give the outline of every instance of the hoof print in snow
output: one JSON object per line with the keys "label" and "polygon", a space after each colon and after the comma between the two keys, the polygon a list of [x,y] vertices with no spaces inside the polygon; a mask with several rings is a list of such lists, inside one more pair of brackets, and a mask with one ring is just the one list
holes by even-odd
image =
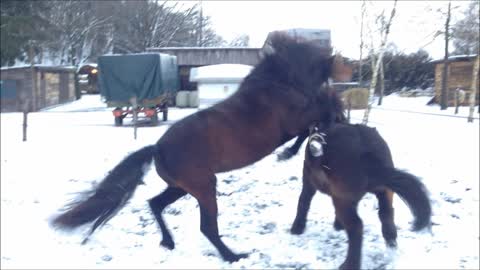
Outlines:
{"label": "hoof print in snow", "polygon": [[276,228],[276,224],[274,223],[268,223],[262,226],[261,227],[261,231],[258,232],[263,235],[263,234],[272,233]]}
{"label": "hoof print in snow", "polygon": [[268,262],[271,261],[271,257],[269,255],[262,253],[261,254],[260,252],[259,257],[262,261]]}
{"label": "hoof print in snow", "polygon": [[141,216],[139,218],[140,223],[139,223],[142,228],[144,228],[154,223],[154,221],[153,220],[148,218],[143,218],[145,217]]}
{"label": "hoof print in snow", "polygon": [[141,211],[143,209],[138,208],[134,208],[130,211],[133,213],[137,213]]}
{"label": "hoof print in snow", "polygon": [[298,177],[294,176],[292,176],[287,180],[292,181],[297,181],[298,179]]}
{"label": "hoof print in snow", "polygon": [[451,214],[451,218],[452,217],[456,219],[460,219],[460,217],[459,216],[455,214]]}
{"label": "hoof print in snow", "polygon": [[108,261],[107,262],[112,260],[113,258],[113,257],[109,255],[105,255],[100,258],[104,261]]}
{"label": "hoof print in snow", "polygon": [[440,193],[440,194],[445,201],[451,203],[457,203],[461,202],[462,199],[460,198],[456,198],[443,192]]}
{"label": "hoof print in snow", "polygon": [[254,204],[253,206],[257,209],[263,210],[264,209],[268,207],[268,206],[267,204],[263,204],[262,202],[262,204],[254,203]]}
{"label": "hoof print in snow", "polygon": [[239,179],[234,176],[232,175],[229,176],[228,177],[228,178],[222,180],[224,183],[229,184],[233,182],[235,182]]}
{"label": "hoof print in snow", "polygon": [[283,269],[309,269],[308,264],[302,263],[288,263],[284,264],[276,264],[275,263],[274,268]]}
{"label": "hoof print in snow", "polygon": [[457,203],[461,202],[462,199],[461,198],[457,198],[447,197],[448,198],[444,198],[444,200],[450,203]]}
{"label": "hoof print in snow", "polygon": [[182,212],[179,209],[171,207],[170,207],[168,208],[167,208],[165,212],[172,215],[176,216],[180,214]]}
{"label": "hoof print in snow", "polygon": [[216,257],[219,255],[213,251],[206,251],[208,252],[204,252],[204,256],[211,257]]}

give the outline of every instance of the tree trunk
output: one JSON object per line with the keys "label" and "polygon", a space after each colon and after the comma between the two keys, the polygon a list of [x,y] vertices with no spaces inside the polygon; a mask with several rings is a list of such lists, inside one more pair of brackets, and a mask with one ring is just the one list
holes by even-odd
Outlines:
{"label": "tree trunk", "polygon": [[375,62],[375,66],[372,73],[372,80],[370,85],[369,94],[369,99],[367,107],[365,111],[362,123],[366,125],[368,122],[369,115],[374,101],[375,88],[377,83],[377,79],[381,61],[382,61],[385,50],[389,32],[392,21],[396,11],[397,0],[395,0],[394,5],[391,12],[390,17],[383,29],[385,30],[381,32],[382,37],[378,55]]}
{"label": "tree trunk", "polygon": [[360,47],[359,66],[359,76],[358,81],[359,87],[361,87],[363,82],[363,75],[362,71],[363,67],[363,51],[364,43],[363,36],[364,22],[364,18],[366,11],[366,9],[365,0],[362,1],[361,14],[361,18],[360,37]]}
{"label": "tree trunk", "polygon": [[198,31],[199,31],[198,45],[199,47],[203,47],[203,11],[202,0],[200,0],[199,4],[200,6],[199,23],[199,27]]}
{"label": "tree trunk", "polygon": [[29,60],[31,67],[31,72],[32,88],[28,93],[26,88],[21,95],[22,109],[23,113],[22,136],[22,141],[27,141],[28,114],[30,110],[31,106],[35,106],[35,100],[32,105],[32,98],[34,98],[36,94],[36,76],[34,64],[34,51],[33,42],[30,42],[29,46],[28,55]]}
{"label": "tree trunk", "polygon": [[450,1],[448,5],[447,16],[445,26],[445,42],[444,63],[442,77],[442,82],[441,95],[440,100],[441,110],[444,110],[448,108],[448,70],[449,72],[448,65],[449,67],[448,58],[449,34],[450,15],[451,3]]}
{"label": "tree trunk", "polygon": [[379,73],[380,79],[380,90],[378,102],[378,106],[382,105],[383,98],[385,85],[384,80],[384,69],[383,58],[380,63],[380,75]]}
{"label": "tree trunk", "polygon": [[479,90],[479,85],[478,78],[479,74],[480,56],[477,55],[473,68],[472,80],[472,84],[469,99],[469,113],[468,122],[473,122],[473,118],[474,110],[476,103],[476,95]]}

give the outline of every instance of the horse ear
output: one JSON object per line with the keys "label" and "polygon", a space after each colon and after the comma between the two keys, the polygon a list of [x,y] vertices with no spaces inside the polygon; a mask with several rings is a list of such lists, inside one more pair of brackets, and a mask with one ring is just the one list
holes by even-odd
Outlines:
{"label": "horse ear", "polygon": [[341,55],[337,54],[330,59],[332,68],[331,71],[331,76],[334,81],[341,82],[347,82],[351,80],[353,72],[353,67],[345,63],[343,58]]}

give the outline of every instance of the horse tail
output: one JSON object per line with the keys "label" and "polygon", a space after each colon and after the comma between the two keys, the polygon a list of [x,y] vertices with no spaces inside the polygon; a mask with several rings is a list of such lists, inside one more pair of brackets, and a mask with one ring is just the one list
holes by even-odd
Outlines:
{"label": "horse tail", "polygon": [[378,183],[387,187],[397,193],[402,200],[406,203],[415,218],[412,230],[417,231],[431,225],[431,216],[432,214],[431,205],[426,188],[419,178],[409,173],[393,168],[384,168],[382,173],[376,177],[382,183]]}
{"label": "horse tail", "polygon": [[129,155],[108,173],[105,179],[101,182],[93,189],[88,191],[82,192],[76,200],[66,206],[63,213],[53,219],[52,225],[64,230],[71,230],[85,224],[94,222],[88,235],[84,242],[85,243],[90,235],[100,226],[104,224],[116,214],[127,202],[132,196],[137,186],[142,183],[145,172],[152,160],[155,147],[152,145],[143,148]]}

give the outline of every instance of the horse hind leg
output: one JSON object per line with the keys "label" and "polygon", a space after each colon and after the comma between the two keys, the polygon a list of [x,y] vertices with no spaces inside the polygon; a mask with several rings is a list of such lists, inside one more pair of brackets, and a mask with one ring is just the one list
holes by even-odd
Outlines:
{"label": "horse hind leg", "polygon": [[169,186],[165,191],[158,195],[148,201],[150,207],[154,215],[161,230],[162,236],[162,240],[160,244],[170,250],[174,249],[175,245],[171,235],[163,219],[162,214],[163,210],[169,205],[177,200],[187,194],[185,191],[179,188]]}
{"label": "horse hind leg", "polygon": [[394,210],[392,206],[393,200],[393,192],[389,189],[384,189],[386,190],[374,192],[377,198],[379,203],[379,208],[378,215],[382,225],[382,234],[386,242],[387,246],[392,247],[397,247],[397,240],[396,242],[397,235],[397,230],[394,221]]}
{"label": "horse hind leg", "polygon": [[215,247],[219,252],[224,260],[230,262],[234,262],[240,259],[248,257],[247,253],[236,254],[231,251],[220,238],[219,234],[217,218],[218,212],[216,197],[216,177],[212,176],[209,180],[196,182],[195,185],[185,189],[197,199],[200,208],[201,222],[200,230]]}
{"label": "horse hind leg", "polygon": [[333,200],[335,211],[336,216],[345,229],[348,237],[348,248],[347,255],[345,260],[340,267],[340,269],[360,269],[361,263],[361,254],[363,235],[363,224],[361,219],[357,213],[357,207],[358,201],[354,201],[342,199],[334,197]]}

